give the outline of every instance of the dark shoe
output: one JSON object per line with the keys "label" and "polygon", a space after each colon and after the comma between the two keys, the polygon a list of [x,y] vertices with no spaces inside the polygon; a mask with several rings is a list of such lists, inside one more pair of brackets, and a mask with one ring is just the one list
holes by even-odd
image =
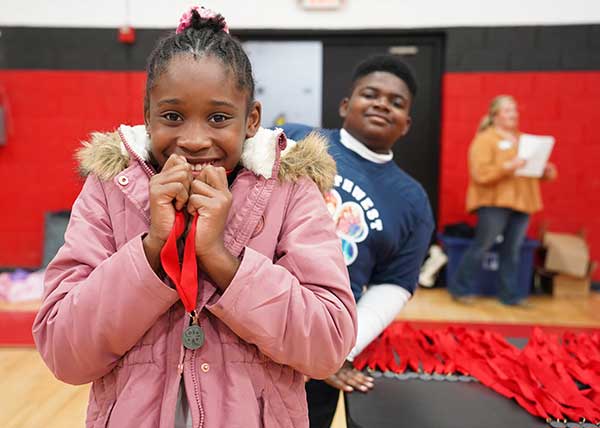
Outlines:
{"label": "dark shoe", "polygon": [[451,295],[453,301],[465,305],[471,305],[475,303],[475,297],[470,295],[459,296]]}
{"label": "dark shoe", "polygon": [[532,304],[525,299],[524,299],[514,302],[508,302],[502,301],[500,302],[504,305],[522,309],[530,309],[534,307]]}

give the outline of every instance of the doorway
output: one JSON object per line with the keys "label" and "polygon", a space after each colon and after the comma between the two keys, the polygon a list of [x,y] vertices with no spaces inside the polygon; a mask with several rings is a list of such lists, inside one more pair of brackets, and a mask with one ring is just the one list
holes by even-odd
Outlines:
{"label": "doorway", "polygon": [[[394,148],[394,159],[401,168],[421,183],[429,197],[436,221],[438,212],[441,103],[441,81],[443,69],[444,36],[440,34],[427,34],[395,33],[391,31],[325,31],[288,31],[245,31],[237,35],[256,52],[263,43],[260,57],[250,54],[255,71],[270,70],[268,77],[256,76],[261,92],[269,93],[267,86],[285,86],[288,93],[295,89],[300,95],[293,97],[296,110],[301,102],[301,109],[319,112],[320,126],[327,128],[336,128],[342,125],[337,111],[341,99],[348,95],[352,73],[357,63],[371,55],[387,53],[398,55],[415,71],[418,87],[417,95],[413,103],[411,114],[413,120],[410,132]],[[312,70],[310,80],[315,88],[307,88],[306,79],[299,79],[298,74],[285,71],[300,67]],[[290,98],[277,96],[280,91],[273,90],[274,96],[268,99],[268,104],[289,102]],[[294,114],[284,115],[286,120],[292,122],[302,122]],[[286,108],[269,105],[269,109],[284,112]],[[287,68],[281,66],[282,58],[293,65]],[[302,43],[316,45],[316,48],[299,47]],[[301,65],[294,52],[302,53]],[[315,122],[306,124],[316,126]],[[273,72],[276,67],[280,72]]]}

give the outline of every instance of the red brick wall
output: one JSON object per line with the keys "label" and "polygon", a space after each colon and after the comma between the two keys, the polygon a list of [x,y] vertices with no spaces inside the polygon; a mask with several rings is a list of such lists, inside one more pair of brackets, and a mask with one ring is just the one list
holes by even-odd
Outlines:
{"label": "red brick wall", "polygon": [[[121,123],[137,124],[142,122],[143,72],[47,71],[0,70],[0,81],[9,102],[7,118],[9,131],[8,145],[0,148],[0,196],[2,210],[0,214],[0,266],[38,267],[41,263],[43,243],[44,211],[69,209],[83,182],[78,178],[73,153],[81,140],[86,139],[92,130],[109,130]],[[493,96],[503,93],[513,94],[520,105],[522,131],[531,133],[555,135],[557,142],[552,158],[559,168],[559,180],[541,185],[546,209],[533,217],[530,235],[535,237],[540,221],[546,220],[554,230],[570,232],[586,227],[594,259],[600,260],[600,140],[594,126],[600,122],[600,72],[547,72],[459,73],[451,72],[444,75],[442,99],[442,115],[440,201],[440,225],[466,220],[475,221],[463,211],[467,179],[466,153],[478,123]]]}
{"label": "red brick wall", "polygon": [[0,82],[4,93],[2,99],[8,108],[6,118],[9,135],[7,145],[0,147],[0,197],[1,204],[0,221],[0,266],[25,267],[37,267],[41,264],[43,248],[44,212],[51,210],[61,210],[70,208],[82,185],[73,156],[75,148],[94,130],[111,130],[121,123],[142,123],[142,99],[145,80],[143,72],[24,71],[18,70],[0,70]]}

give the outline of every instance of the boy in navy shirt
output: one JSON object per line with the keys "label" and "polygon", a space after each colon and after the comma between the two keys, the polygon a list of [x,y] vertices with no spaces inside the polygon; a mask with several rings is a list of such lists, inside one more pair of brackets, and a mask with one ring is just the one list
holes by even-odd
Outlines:
{"label": "boy in navy shirt", "polygon": [[[338,170],[334,188],[326,197],[327,204],[337,226],[350,276],[353,293],[357,301],[359,327],[356,346],[349,355],[346,364],[334,375],[324,381],[310,380],[306,385],[311,428],[329,428],[335,412],[340,391],[349,392],[356,390],[367,392],[373,387],[373,379],[352,368],[351,361],[395,319],[415,290],[420,268],[431,240],[434,224],[428,198],[421,185],[400,169],[393,160],[392,146],[410,130],[410,107],[417,88],[411,69],[396,56],[382,55],[369,58],[357,66],[353,76],[350,96],[341,101],[339,112],[344,121],[342,129],[319,130],[329,141],[329,151],[336,161]],[[287,137],[296,140],[301,139],[314,129],[303,125],[290,124],[283,126]],[[349,420],[349,428],[354,423]]]}

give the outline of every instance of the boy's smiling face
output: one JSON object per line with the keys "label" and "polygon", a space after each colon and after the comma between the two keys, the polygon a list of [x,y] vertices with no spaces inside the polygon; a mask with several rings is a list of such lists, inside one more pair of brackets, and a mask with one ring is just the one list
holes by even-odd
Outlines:
{"label": "boy's smiling face", "polygon": [[248,107],[248,93],[238,87],[233,72],[223,65],[220,60],[210,56],[204,56],[197,59],[189,55],[176,55],[170,62],[167,68],[156,80],[149,97],[149,107],[145,114],[145,119],[147,130],[151,137],[153,157],[161,168],[171,154],[183,155],[196,171],[208,164],[223,167],[227,170],[232,170],[239,161],[244,141],[257,133],[260,122],[260,103],[254,102]]}
{"label": "boy's smiling face", "polygon": [[380,153],[388,153],[396,141],[407,133],[411,125],[410,109],[413,97],[404,81],[392,73],[380,71],[376,71],[359,78],[354,84],[351,96],[342,100],[339,110],[340,115],[344,120],[343,128],[360,141],[372,151]]}

